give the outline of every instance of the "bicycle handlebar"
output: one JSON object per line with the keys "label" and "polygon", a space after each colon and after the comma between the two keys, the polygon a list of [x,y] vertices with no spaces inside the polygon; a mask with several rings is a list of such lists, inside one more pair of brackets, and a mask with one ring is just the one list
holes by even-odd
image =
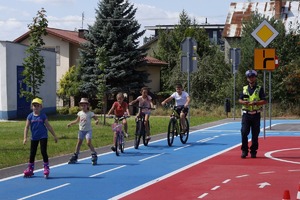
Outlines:
{"label": "bicycle handlebar", "polygon": [[118,117],[114,115],[109,115],[105,117],[108,118],[112,118],[116,120],[121,121],[124,119],[128,118],[131,116],[126,116]]}
{"label": "bicycle handlebar", "polygon": [[132,105],[128,105],[131,106],[136,107],[142,109],[146,109],[155,110],[155,108],[144,106]]}

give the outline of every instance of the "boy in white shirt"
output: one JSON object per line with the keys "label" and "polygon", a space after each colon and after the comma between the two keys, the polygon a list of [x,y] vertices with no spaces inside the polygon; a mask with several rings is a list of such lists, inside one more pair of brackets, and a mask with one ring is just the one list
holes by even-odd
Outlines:
{"label": "boy in white shirt", "polygon": [[182,133],[185,133],[186,131],[185,122],[185,118],[188,112],[189,108],[189,104],[191,99],[188,93],[184,91],[183,92],[183,88],[181,84],[177,84],[176,87],[176,92],[175,92],[169,97],[164,100],[161,104],[163,107],[166,103],[170,102],[173,99],[175,99],[175,104],[177,113],[180,115],[180,121],[182,129]]}

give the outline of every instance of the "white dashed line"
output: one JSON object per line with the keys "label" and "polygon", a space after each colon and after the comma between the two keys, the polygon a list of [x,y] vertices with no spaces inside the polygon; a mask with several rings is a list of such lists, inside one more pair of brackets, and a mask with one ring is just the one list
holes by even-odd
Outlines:
{"label": "white dashed line", "polygon": [[250,176],[247,174],[243,175],[236,176],[236,178],[242,178]]}
{"label": "white dashed line", "polygon": [[66,183],[66,184],[61,185],[50,189],[39,192],[25,197],[23,197],[17,200],[22,200],[27,199],[32,197],[37,196],[41,194],[49,192],[60,188],[64,187],[68,185],[70,185],[70,183]]}
{"label": "white dashed line", "polygon": [[163,155],[165,153],[162,153],[149,157],[139,160],[139,162],[140,162],[151,159],[155,157],[157,157]]}
{"label": "white dashed line", "polygon": [[98,173],[90,176],[88,177],[95,177],[109,172],[122,168],[126,166],[127,165],[124,165],[111,169]]}
{"label": "white dashed line", "polygon": [[220,189],[220,186],[216,186],[211,189],[213,191],[218,189],[219,187]]}
{"label": "white dashed line", "polygon": [[287,170],[290,172],[299,172],[300,170],[300,169],[296,170]]}
{"label": "white dashed line", "polygon": [[275,171],[271,171],[267,172],[261,172],[258,174],[268,174],[275,173]]}
{"label": "white dashed line", "polygon": [[208,193],[204,193],[197,198],[200,199],[201,199],[208,195]]}
{"label": "white dashed line", "polygon": [[231,180],[232,179],[228,179],[224,181],[221,183],[225,183],[223,184],[230,182]]}
{"label": "white dashed line", "polygon": [[173,150],[176,151],[190,146],[192,145],[187,145],[180,147]]}

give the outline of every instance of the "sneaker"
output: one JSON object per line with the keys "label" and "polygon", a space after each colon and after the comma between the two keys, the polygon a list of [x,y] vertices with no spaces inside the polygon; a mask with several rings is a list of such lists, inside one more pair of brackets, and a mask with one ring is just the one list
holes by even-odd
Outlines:
{"label": "sneaker", "polygon": [[112,145],[111,150],[115,152],[116,150],[114,145],[113,147]]}

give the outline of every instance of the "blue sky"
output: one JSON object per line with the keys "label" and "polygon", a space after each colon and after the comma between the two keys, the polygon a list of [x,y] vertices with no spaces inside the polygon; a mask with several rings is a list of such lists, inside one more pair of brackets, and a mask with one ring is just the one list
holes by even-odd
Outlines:
{"label": "blue sky", "polygon": [[[10,0],[6,1],[1,1],[0,8],[0,40],[11,41],[17,38],[28,30],[27,25],[31,23],[36,14],[42,7],[46,10],[47,18],[49,22],[49,27],[70,30],[81,28],[82,24],[82,12],[84,15],[83,28],[87,28],[87,24],[93,25],[95,18],[95,10],[98,6],[99,0]],[[210,24],[225,24],[227,13],[231,2],[247,2],[250,0],[241,0],[237,1],[231,0],[129,0],[129,2],[137,8],[136,18],[143,28],[148,26],[174,24],[178,22],[179,13],[181,13],[183,9],[188,13],[191,18],[195,18],[198,23],[204,23],[206,18]],[[251,2],[264,2],[269,0],[257,0]],[[152,35],[152,31],[147,31],[146,36]]]}

